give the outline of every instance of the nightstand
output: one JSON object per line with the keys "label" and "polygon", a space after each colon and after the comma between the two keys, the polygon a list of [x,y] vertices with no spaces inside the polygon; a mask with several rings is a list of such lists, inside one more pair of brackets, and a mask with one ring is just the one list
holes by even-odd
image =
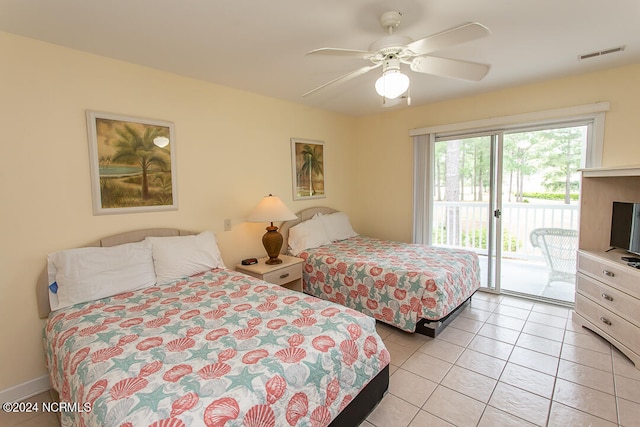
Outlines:
{"label": "nightstand", "polygon": [[243,273],[286,288],[300,292],[303,291],[302,277],[303,259],[285,255],[279,255],[279,258],[283,260],[282,264],[268,265],[264,263],[268,258],[263,258],[259,259],[257,264],[249,265],[244,265],[240,264],[236,265],[236,270]]}

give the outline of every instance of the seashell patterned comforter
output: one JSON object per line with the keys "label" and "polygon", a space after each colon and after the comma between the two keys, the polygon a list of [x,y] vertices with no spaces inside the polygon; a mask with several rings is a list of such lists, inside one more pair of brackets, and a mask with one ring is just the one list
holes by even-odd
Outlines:
{"label": "seashell patterned comforter", "polygon": [[216,269],[179,281],[74,306],[51,313],[44,329],[46,359],[53,387],[73,410],[62,414],[62,426],[168,426],[248,427],[327,426],[389,362],[389,353],[376,332],[374,319],[344,307],[258,280],[230,270]]}
{"label": "seashell patterned comforter", "polygon": [[362,236],[356,236],[304,251],[297,256],[305,259],[303,274],[305,292],[354,309],[405,331],[414,332],[419,319],[439,320],[453,311],[473,294],[481,286],[479,257],[473,251],[413,244],[378,239]]}

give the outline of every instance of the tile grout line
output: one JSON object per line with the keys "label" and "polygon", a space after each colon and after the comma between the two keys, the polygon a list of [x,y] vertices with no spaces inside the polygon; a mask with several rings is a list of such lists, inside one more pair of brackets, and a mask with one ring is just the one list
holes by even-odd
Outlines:
{"label": "tile grout line", "polygon": [[616,415],[617,422],[619,426],[621,425],[621,421],[619,405],[619,398],[617,394],[617,382],[616,377],[614,360],[613,353],[613,345],[610,344],[611,360],[611,365],[613,377],[613,385],[614,395],[615,401]]}
{"label": "tile grout line", "polygon": [[[495,409],[508,414],[514,416],[519,419],[527,421],[522,418],[513,414],[511,414],[503,410],[490,405],[491,398],[493,397],[497,387],[500,382],[500,378],[502,378],[502,376],[510,358],[522,333],[522,330],[520,330],[507,359],[504,366],[501,371],[500,374],[496,380],[496,384],[487,400],[487,402],[478,422],[476,425],[477,427],[479,425],[487,409],[487,407],[491,407]],[[501,298],[496,308],[497,309],[502,302],[503,298]],[[528,318],[530,314],[530,311],[527,317]]]}
{"label": "tile grout line", "polygon": [[566,335],[566,330],[568,319],[569,318],[565,318],[565,326],[563,331],[561,344],[560,351],[558,357],[558,362],[553,380],[553,387],[551,393],[549,407],[547,413],[546,421],[545,425],[548,426],[550,421],[554,402],[554,397],[555,395],[559,369],[560,365],[561,357]]}
{"label": "tile grout line", "polygon": [[[444,380],[444,379],[451,370],[452,366],[457,366],[456,363],[460,358],[464,352],[465,350],[469,349],[469,347],[469,346],[478,335],[478,331],[486,324],[487,324],[487,319],[491,316],[488,316],[485,320],[481,321],[481,326],[473,334],[473,338],[464,346],[464,350],[458,355],[452,363],[450,368],[448,369],[447,373],[444,374],[443,378],[439,381],[438,386],[441,386],[450,390],[452,390],[442,384],[442,380]],[[479,424],[483,417],[486,410],[489,405],[489,402],[495,391],[495,386],[494,386],[492,391],[487,400],[487,403],[482,402],[477,400],[470,396],[466,396],[484,404],[484,407],[476,424],[477,425]],[[502,299],[502,297],[500,297],[499,301],[496,305],[496,306],[493,310],[489,311],[492,315],[499,306]],[[468,306],[472,308],[474,307],[471,307],[473,301],[470,302],[472,303]],[[496,386],[498,381],[499,380],[496,380]],[[485,311],[487,310],[477,309],[480,310]],[[452,391],[456,392],[458,391],[454,390]],[[485,376],[485,375],[478,373],[479,374]],[[470,350],[474,351],[475,350],[471,349]],[[461,368],[466,369],[466,368],[461,367]],[[455,322],[455,320],[451,323]],[[453,327],[456,329],[458,328]],[[441,419],[440,417],[437,418]],[[471,319],[474,320],[476,319]],[[451,326],[453,325],[448,325]],[[473,372],[475,371],[470,371]]]}

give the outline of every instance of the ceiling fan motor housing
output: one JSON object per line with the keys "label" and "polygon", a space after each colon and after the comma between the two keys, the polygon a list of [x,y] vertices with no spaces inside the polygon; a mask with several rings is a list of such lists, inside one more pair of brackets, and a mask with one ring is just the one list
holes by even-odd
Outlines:
{"label": "ceiling fan motor housing", "polygon": [[369,51],[383,53],[381,54],[386,54],[385,50],[393,50],[396,52],[388,52],[391,53],[398,53],[406,48],[406,45],[414,41],[410,37],[394,34],[392,34],[387,36],[373,42],[369,47]]}
{"label": "ceiling fan motor housing", "polygon": [[400,70],[400,60],[394,55],[388,55],[385,59],[383,65],[383,74],[387,71],[394,70]]}

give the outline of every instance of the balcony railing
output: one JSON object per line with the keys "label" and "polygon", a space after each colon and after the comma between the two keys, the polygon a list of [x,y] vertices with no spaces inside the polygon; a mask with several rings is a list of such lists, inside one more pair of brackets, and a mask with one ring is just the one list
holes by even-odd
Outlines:
{"label": "balcony railing", "polygon": [[[561,203],[504,203],[501,211],[502,233],[502,257],[532,260],[543,260],[539,249],[533,247],[529,238],[531,231],[537,228],[560,228],[578,230],[579,212],[577,204],[566,205]],[[472,249],[481,254],[487,254],[487,238],[488,222],[493,214],[486,203],[478,202],[434,202],[432,240],[433,245],[445,245]]]}

